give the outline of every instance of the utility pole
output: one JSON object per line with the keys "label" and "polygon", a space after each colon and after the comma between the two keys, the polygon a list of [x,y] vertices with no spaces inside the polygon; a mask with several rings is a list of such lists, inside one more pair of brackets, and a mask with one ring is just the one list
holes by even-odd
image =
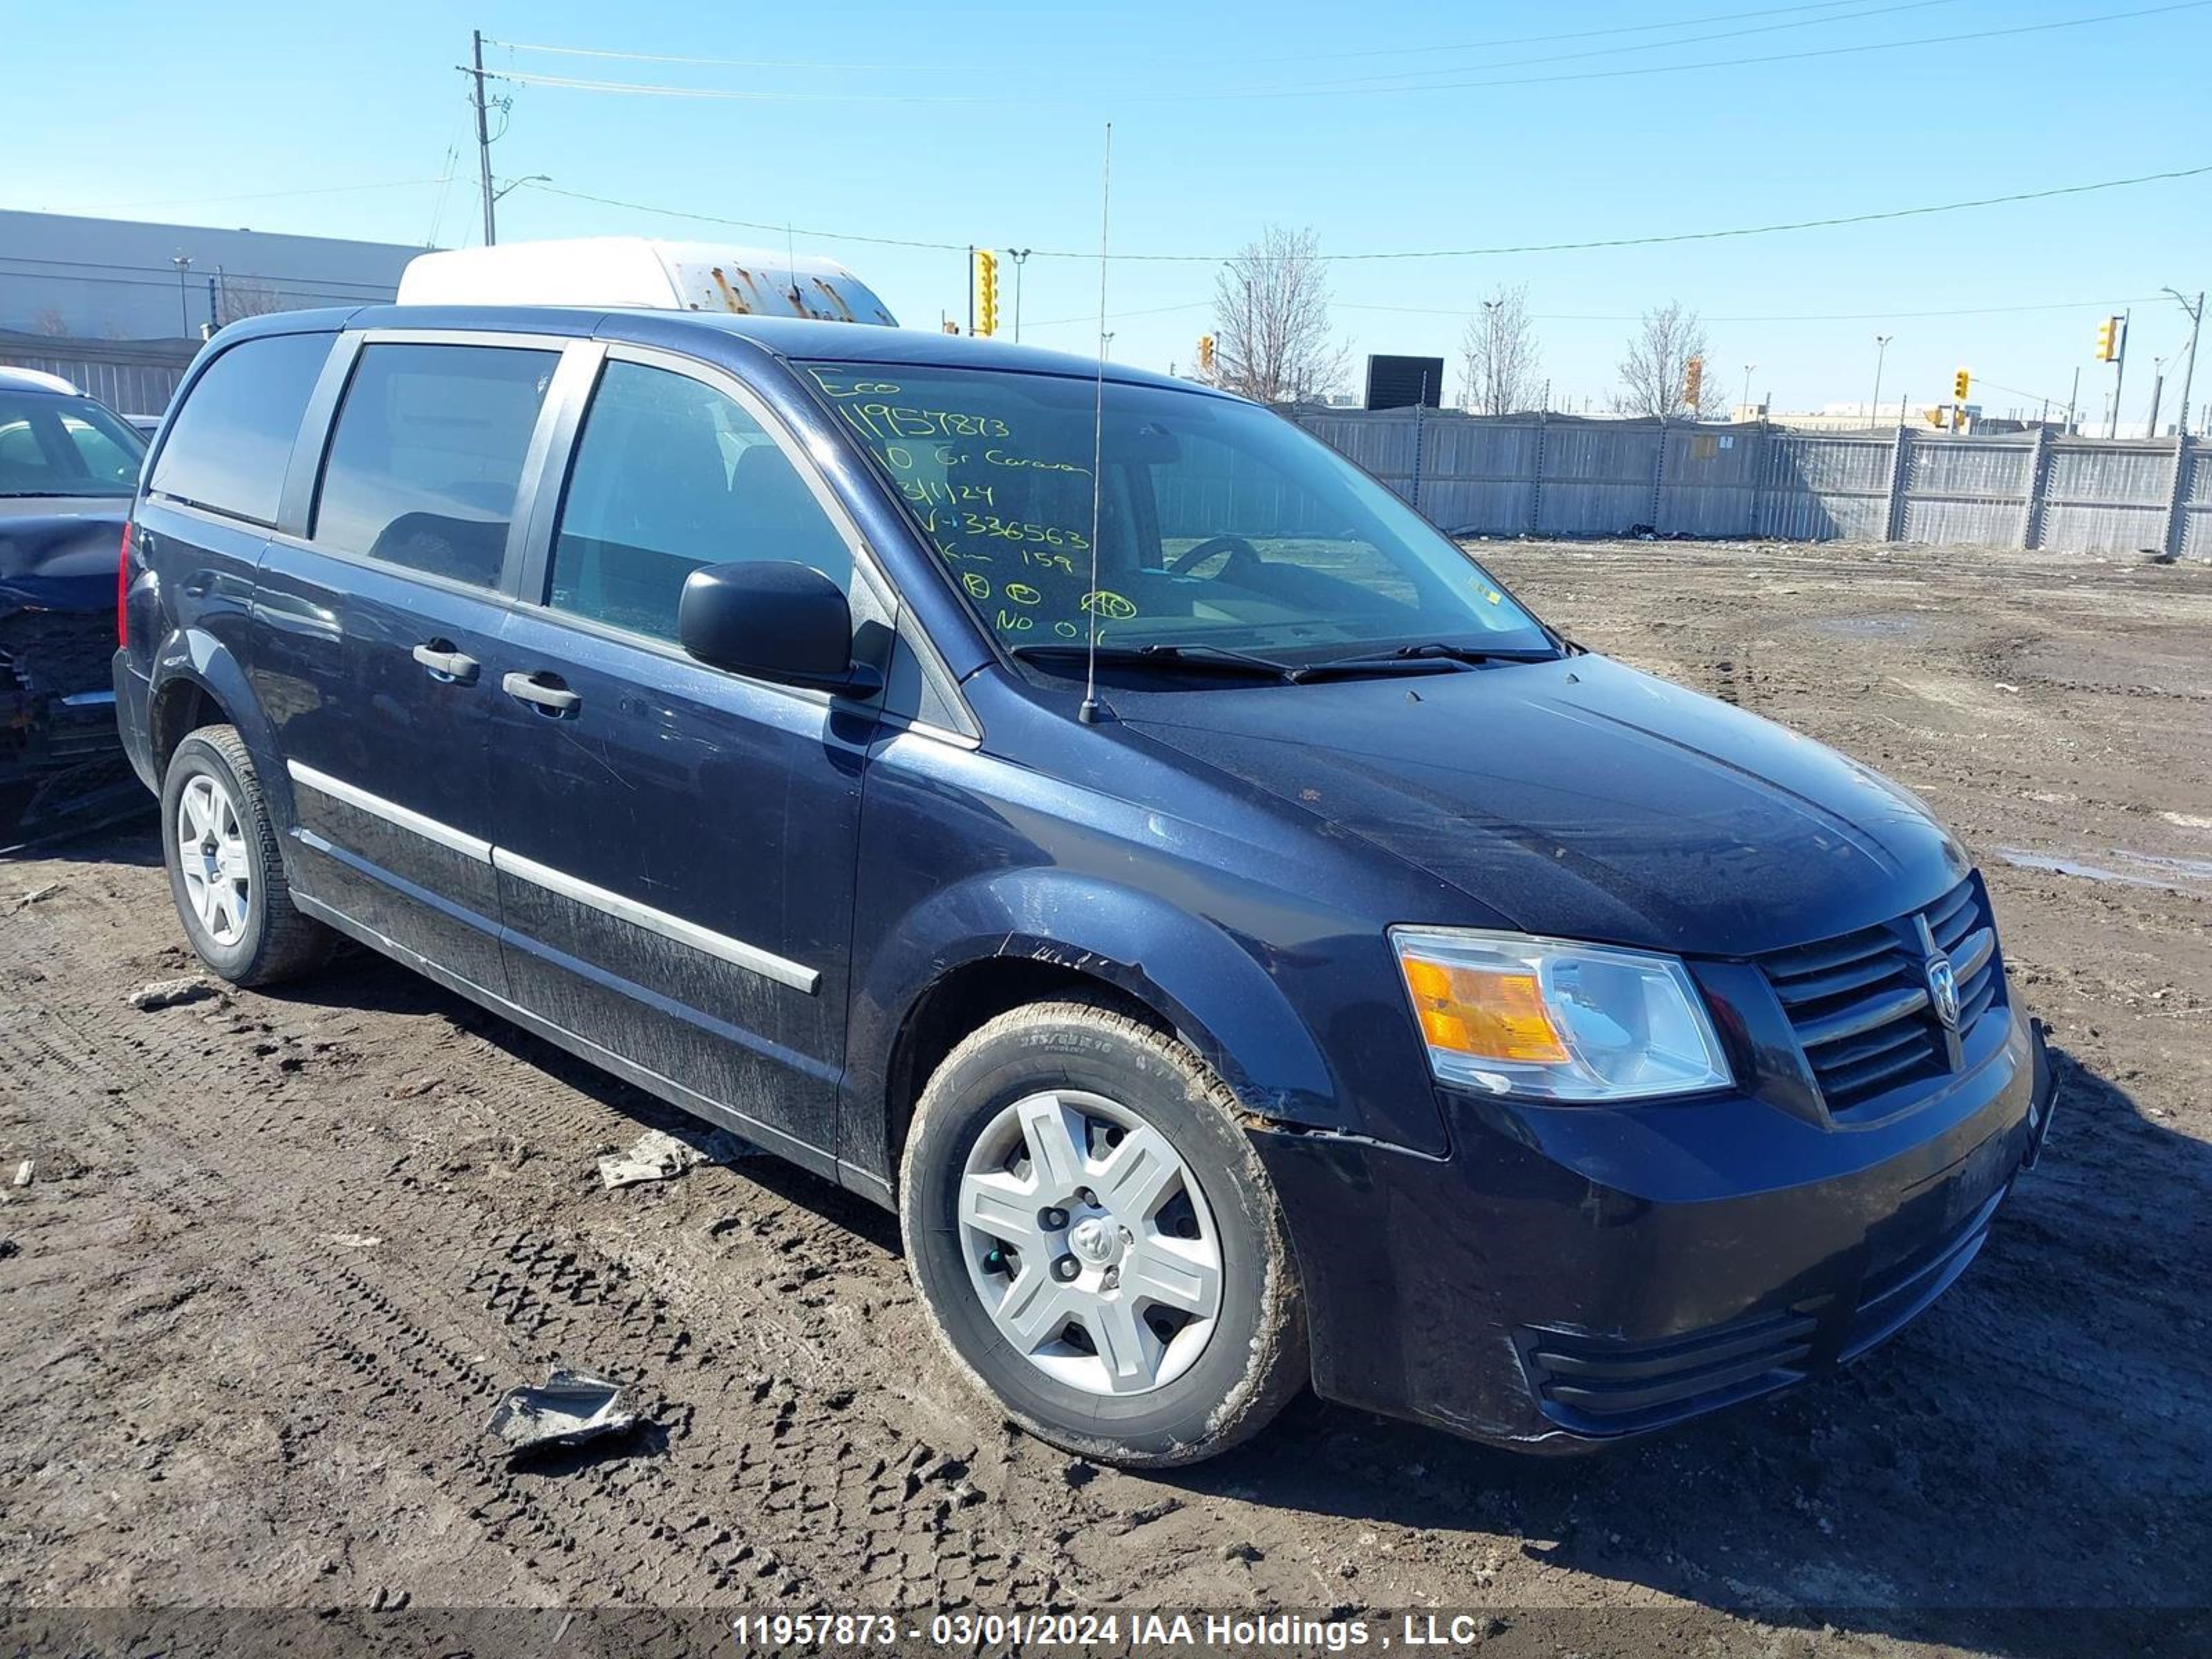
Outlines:
{"label": "utility pole", "polygon": [[2107,422],[2107,439],[2116,439],[2121,393],[2124,374],[2124,363],[2131,319],[2131,309],[2122,313],[2120,334],[2114,356],[2115,379],[2112,391]]}
{"label": "utility pole", "polygon": [[2065,435],[2074,435],[2081,369],[2078,364],[2074,368],[2072,386],[2067,407],[2065,420]]}
{"label": "utility pole", "polygon": [[475,108],[479,154],[484,246],[495,246],[495,198],[492,179],[485,78],[483,59],[483,37],[480,30],[472,31],[472,52]]}
{"label": "utility pole", "polygon": [[1026,259],[1034,250],[1024,248],[1009,250],[1009,256],[1016,264],[1016,276],[1013,317],[1013,337],[1018,344],[1021,338],[1023,277]]}
{"label": "utility pole", "polygon": [[[1887,348],[1893,337],[1891,334],[1875,336],[1877,345],[1877,363],[1873,396],[1869,406],[1871,426],[1878,428],[1880,422],[1881,386]],[[1899,424],[1904,422],[1904,414],[1901,405]]]}
{"label": "utility pole", "polygon": [[2162,397],[2164,358],[2154,357],[2154,383],[2148,421],[2146,436],[2156,437],[2156,424],[2160,401]]}
{"label": "utility pole", "polygon": [[975,264],[975,247],[972,244],[968,246],[968,316],[967,333],[972,337],[975,331],[975,292],[976,283]]}
{"label": "utility pole", "polygon": [[2176,290],[2169,288],[2162,290],[2175,299],[2191,317],[2192,326],[2186,355],[2184,380],[2180,394],[2177,431],[2183,438],[2188,435],[2191,398],[2198,334],[2201,329],[2205,295],[2201,289],[2193,305]]}

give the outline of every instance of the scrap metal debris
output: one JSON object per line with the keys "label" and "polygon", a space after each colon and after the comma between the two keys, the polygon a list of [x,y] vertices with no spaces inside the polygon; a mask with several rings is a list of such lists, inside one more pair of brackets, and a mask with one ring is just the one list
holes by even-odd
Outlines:
{"label": "scrap metal debris", "polygon": [[204,1000],[218,994],[204,978],[196,975],[187,975],[173,979],[149,982],[130,993],[126,1000],[129,1006],[141,1012],[151,1012]]}
{"label": "scrap metal debris", "polygon": [[605,1188],[612,1190],[629,1185],[670,1179],[703,1162],[724,1166],[757,1154],[758,1148],[725,1130],[717,1129],[696,1144],[660,1130],[649,1131],[624,1152],[600,1158],[598,1169]]}
{"label": "scrap metal debris", "polygon": [[24,892],[16,900],[15,908],[20,910],[38,903],[50,897],[62,890],[64,884],[59,881],[52,881]]}
{"label": "scrap metal debris", "polygon": [[513,1455],[546,1444],[573,1445],[592,1438],[628,1432],[638,1422],[635,1413],[624,1409],[623,1385],[592,1374],[556,1366],[543,1386],[521,1385],[509,1391],[496,1405],[486,1425],[486,1432],[504,1441]]}
{"label": "scrap metal debris", "polygon": [[366,1249],[381,1244],[384,1241],[379,1237],[351,1232],[331,1232],[324,1234],[323,1237],[331,1243],[347,1249]]}
{"label": "scrap metal debris", "polygon": [[31,1184],[34,1171],[34,1160],[27,1158],[21,1160],[14,1177],[13,1185],[17,1188],[25,1188]]}

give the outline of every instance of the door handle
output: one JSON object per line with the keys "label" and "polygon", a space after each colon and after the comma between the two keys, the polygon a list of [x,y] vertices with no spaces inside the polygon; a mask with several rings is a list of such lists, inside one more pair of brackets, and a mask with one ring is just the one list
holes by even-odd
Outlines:
{"label": "door handle", "polygon": [[501,684],[504,692],[519,701],[532,705],[550,715],[568,714],[581,705],[580,695],[559,683],[556,677],[542,672],[533,674],[510,672],[504,676]]}
{"label": "door handle", "polygon": [[416,646],[411,651],[412,659],[441,679],[457,684],[471,684],[477,678],[480,665],[477,660],[455,649],[445,640],[434,640]]}

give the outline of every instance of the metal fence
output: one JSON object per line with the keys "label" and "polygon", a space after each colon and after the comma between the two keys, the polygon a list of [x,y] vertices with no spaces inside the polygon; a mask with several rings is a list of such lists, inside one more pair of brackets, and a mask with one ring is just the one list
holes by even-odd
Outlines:
{"label": "metal fence", "polygon": [[1722,538],[1897,540],[2212,558],[2212,445],[2184,438],[2112,441],[2033,433],[1980,437],[1914,431],[1808,434],[1756,423],[1734,425],[1544,416],[1478,417],[1451,411],[1301,410],[1293,417],[1454,533],[1571,537],[1650,532]]}
{"label": "metal fence", "polygon": [[50,336],[0,331],[0,365],[34,369],[62,376],[99,401],[123,414],[155,416],[162,414],[201,343],[191,340],[109,340]]}

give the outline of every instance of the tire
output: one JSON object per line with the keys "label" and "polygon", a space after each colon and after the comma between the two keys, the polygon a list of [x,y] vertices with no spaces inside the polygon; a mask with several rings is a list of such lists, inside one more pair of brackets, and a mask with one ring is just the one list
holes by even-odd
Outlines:
{"label": "tire", "polygon": [[292,902],[277,836],[250,755],[234,726],[198,727],[179,743],[165,773],[161,799],[162,847],[173,902],[191,947],[210,969],[228,982],[243,987],[274,984],[312,972],[327,961],[337,939],[330,930],[301,913]]}
{"label": "tire", "polygon": [[[1224,1085],[1182,1044],[1103,1001],[1073,999],[1025,1006],[994,1018],[960,1043],[931,1076],[919,1103],[902,1157],[900,1208],[909,1270],[934,1330],[957,1370],[1037,1438],[1085,1457],[1131,1468],[1193,1463],[1223,1452],[1262,1429],[1310,1379],[1302,1292],[1278,1202],[1259,1160],[1234,1119],[1235,1102]],[[1209,1304],[1206,1267],[1216,1263]]]}

